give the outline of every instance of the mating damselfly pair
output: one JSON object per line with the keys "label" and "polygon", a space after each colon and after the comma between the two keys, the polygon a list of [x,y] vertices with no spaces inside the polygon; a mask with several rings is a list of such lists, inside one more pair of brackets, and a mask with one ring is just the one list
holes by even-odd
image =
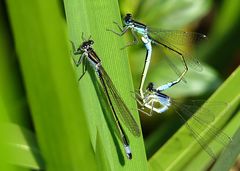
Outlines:
{"label": "mating damselfly pair", "polygon": [[[191,110],[187,107],[183,105],[179,106],[174,100],[162,92],[167,89],[180,82],[188,70],[188,66],[192,66],[195,70],[201,70],[202,68],[197,58],[193,56],[189,53],[177,47],[175,44],[180,43],[189,42],[206,38],[206,36],[202,34],[189,32],[167,30],[153,29],[143,24],[132,19],[132,15],[127,14],[124,19],[124,28],[115,22],[121,32],[119,33],[113,30],[108,30],[120,36],[124,35],[129,28],[135,40],[132,43],[125,46],[124,48],[138,43],[138,37],[139,35],[147,51],[144,67],[139,88],[139,93],[136,93],[136,100],[140,106],[139,110],[143,110],[146,108],[150,110],[149,112],[142,112],[152,116],[152,112],[162,113],[172,107],[175,108],[181,119],[185,121],[187,126],[199,143],[208,154],[214,158],[215,158],[216,154],[208,145],[207,140],[200,135],[203,128],[207,126],[207,135],[212,138],[213,137],[218,139],[218,141],[225,145],[232,139],[226,135],[226,134],[209,125],[214,120],[214,116],[210,117],[212,113],[208,110],[203,110],[199,116],[192,115],[192,119],[196,122],[189,123],[187,119],[190,117]],[[138,138],[140,135],[140,129],[133,116],[127,106],[123,101],[110,78],[105,70],[102,66],[101,61],[93,49],[93,40],[85,40],[82,36],[83,42],[77,50],[72,42],[72,45],[75,55],[81,55],[78,61],[73,60],[78,67],[82,62],[85,67],[87,61],[94,68],[99,79],[104,93],[112,112],[113,117],[115,121],[119,136],[128,159],[132,159],[132,154],[127,136],[121,124],[122,121],[132,134]],[[146,89],[144,91],[144,85],[151,59],[152,53],[152,44],[165,47],[180,57],[184,66],[184,70],[180,73],[177,69],[173,68],[179,76],[176,80],[155,88],[154,83],[149,83]],[[83,67],[83,73],[80,78],[86,73],[86,68]],[[160,104],[161,107],[156,107],[155,104]],[[205,115],[212,119],[204,118]]]}

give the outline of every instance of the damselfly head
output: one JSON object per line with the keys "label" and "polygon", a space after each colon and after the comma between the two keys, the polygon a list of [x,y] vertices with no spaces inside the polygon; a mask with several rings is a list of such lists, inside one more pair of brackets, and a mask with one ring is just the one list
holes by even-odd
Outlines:
{"label": "damselfly head", "polygon": [[147,87],[146,89],[149,91],[153,91],[154,87],[154,86],[153,82],[150,82]]}
{"label": "damselfly head", "polygon": [[124,24],[128,25],[132,23],[132,15],[128,13],[129,14],[125,14],[127,15],[124,17]]}
{"label": "damselfly head", "polygon": [[84,51],[89,49],[90,48],[91,48],[94,43],[94,41],[90,39],[88,40],[83,42],[81,46],[80,45],[80,50]]}
{"label": "damselfly head", "polygon": [[88,41],[91,46],[94,44],[94,41],[90,39]]}

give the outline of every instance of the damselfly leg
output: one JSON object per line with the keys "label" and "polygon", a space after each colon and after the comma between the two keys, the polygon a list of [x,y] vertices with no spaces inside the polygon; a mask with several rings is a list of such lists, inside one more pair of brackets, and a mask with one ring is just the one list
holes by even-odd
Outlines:
{"label": "damselfly leg", "polygon": [[[170,108],[174,109],[174,110],[178,115],[180,119],[184,122],[186,126],[190,131],[193,136],[199,144],[211,157],[215,159],[217,155],[217,152],[214,147],[208,142],[212,139],[216,140],[221,145],[225,146],[232,140],[229,136],[212,125],[215,119],[215,117],[211,110],[208,109],[203,106],[199,110],[200,105],[199,102],[202,102],[196,100],[181,104],[176,100],[161,92],[167,89],[167,85],[159,86],[162,90],[155,88],[154,83],[150,83],[147,88],[145,94],[145,102],[141,103],[140,104],[141,100],[138,100],[138,103],[143,107],[141,108],[146,108],[150,110],[148,115],[151,116],[153,111],[157,113],[162,113],[166,111]],[[226,103],[217,102],[217,105],[226,105]]]}
{"label": "damselfly leg", "polygon": [[[154,29],[133,19],[131,14],[127,14],[124,18],[123,22],[125,26],[122,28],[118,23],[114,22],[120,30],[120,34],[114,30],[106,29],[120,36],[122,36],[130,29],[135,41],[138,33],[139,37],[140,36],[143,43],[147,51],[146,58],[139,88],[140,94],[143,99],[143,88],[149,67],[152,54],[152,44],[164,47],[168,49],[179,56],[180,56],[182,62],[185,69],[181,72],[178,71],[175,66],[171,66],[176,74],[178,75],[178,78],[171,83],[174,85],[178,83],[183,79],[185,83],[184,77],[188,70],[188,66],[189,66],[198,71],[202,71],[202,67],[196,57],[192,56],[192,55],[181,48],[178,45],[190,44],[196,41],[201,40],[206,38],[206,36],[202,34],[198,33],[190,32],[178,31],[172,30]],[[138,42],[134,41],[131,45],[133,45]]]}

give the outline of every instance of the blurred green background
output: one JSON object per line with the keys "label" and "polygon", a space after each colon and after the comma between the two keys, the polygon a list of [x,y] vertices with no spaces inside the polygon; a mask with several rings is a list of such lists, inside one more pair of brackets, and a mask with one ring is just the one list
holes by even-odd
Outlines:
{"label": "blurred green background", "polygon": [[[106,31],[107,28],[115,28],[112,22],[120,20],[127,13],[132,13],[134,19],[152,27],[170,30],[179,30],[202,33],[207,35],[208,39],[194,44],[186,45],[185,49],[198,57],[204,69],[200,72],[190,69],[185,78],[187,83],[182,82],[166,91],[169,96],[186,101],[190,99],[208,99],[212,93],[218,90],[212,100],[229,102],[229,109],[223,109],[226,119],[219,128],[227,127],[226,132],[232,136],[239,127],[238,119],[239,115],[240,99],[239,87],[240,83],[240,73],[239,69],[240,59],[240,0],[143,0],[129,1],[125,0],[113,1],[63,0],[65,1],[29,0],[18,1],[10,0],[0,0],[0,162],[0,170],[117,170],[148,170],[192,170],[192,168],[199,170],[207,170],[215,162],[207,157],[203,164],[198,163],[204,159],[202,152],[199,158],[192,153],[196,160],[192,160],[191,155],[182,153],[179,158],[163,158],[164,150],[171,150],[171,146],[162,146],[167,142],[176,141],[174,148],[179,148],[178,138],[171,138],[183,124],[172,111],[150,117],[140,113],[141,125],[144,139],[137,139],[129,135],[133,153],[137,155],[133,161],[125,161],[121,151],[120,141],[114,139],[104,115],[104,107],[101,103],[89,75],[80,86],[76,81],[81,69],[74,70],[71,64],[71,52],[69,40],[81,43],[80,34],[84,32],[91,34],[96,42],[96,50],[103,61],[103,65],[113,80],[131,110],[136,114],[136,103],[131,96],[131,91],[137,90],[140,80],[146,52],[141,42],[122,51],[119,49],[133,39],[130,33],[120,38]],[[151,81],[158,86],[178,78],[162,55],[167,55],[181,72],[183,67],[176,56],[167,50],[155,46],[145,86]],[[229,163],[221,162],[228,168],[232,167],[239,152],[238,148],[234,146],[229,149],[236,150]],[[169,162],[175,164],[169,165],[160,164]],[[188,162],[183,158],[190,155]],[[190,151],[196,146],[189,147]],[[177,133],[175,137],[182,136]],[[123,65],[126,69],[120,69]]]}

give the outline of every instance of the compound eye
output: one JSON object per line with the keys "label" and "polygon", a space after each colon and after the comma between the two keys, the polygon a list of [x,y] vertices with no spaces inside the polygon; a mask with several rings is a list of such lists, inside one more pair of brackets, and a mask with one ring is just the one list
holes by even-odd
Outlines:
{"label": "compound eye", "polygon": [[91,40],[89,41],[92,46],[94,43],[94,42],[95,41]]}
{"label": "compound eye", "polygon": [[152,82],[150,82],[147,87],[147,89],[151,91],[153,89],[154,85]]}
{"label": "compound eye", "polygon": [[133,16],[131,14],[127,14],[124,19],[125,24],[130,24],[132,20],[131,17]]}
{"label": "compound eye", "polygon": [[86,49],[86,45],[82,45],[84,46],[80,46],[82,47],[79,49],[84,50]]}
{"label": "compound eye", "polygon": [[124,22],[127,26],[128,25],[130,24],[130,20],[127,18],[125,18]]}

